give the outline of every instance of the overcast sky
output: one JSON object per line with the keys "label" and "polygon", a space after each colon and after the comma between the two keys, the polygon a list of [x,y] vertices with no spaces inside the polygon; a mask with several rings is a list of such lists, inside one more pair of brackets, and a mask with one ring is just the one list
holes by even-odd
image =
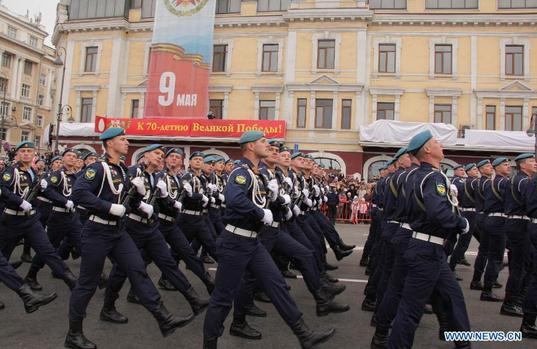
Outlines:
{"label": "overcast sky", "polygon": [[46,31],[50,34],[45,41],[46,44],[51,45],[51,37],[55,22],[56,18],[56,7],[59,0],[1,0],[2,4],[9,8],[13,12],[18,14],[25,15],[28,9],[30,13],[30,17],[32,17],[40,12],[42,13],[42,24],[46,27]]}

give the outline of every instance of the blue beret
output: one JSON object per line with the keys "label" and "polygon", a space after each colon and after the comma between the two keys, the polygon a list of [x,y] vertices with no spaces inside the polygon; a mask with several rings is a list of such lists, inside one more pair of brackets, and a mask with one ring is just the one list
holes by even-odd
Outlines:
{"label": "blue beret", "polygon": [[272,139],[268,141],[269,145],[272,146],[277,147],[279,148],[283,146],[283,142],[276,139]]}
{"label": "blue beret", "polygon": [[280,153],[285,152],[291,152],[291,149],[288,147],[284,145],[282,145],[279,150]]}
{"label": "blue beret", "polygon": [[225,160],[225,164],[233,163],[234,160],[230,158],[226,161]]}
{"label": "blue beret", "polygon": [[456,170],[460,168],[464,168],[464,165],[460,164],[456,164],[453,168],[453,170]]}
{"label": "blue beret", "polygon": [[241,161],[239,160],[234,160],[233,163],[235,165],[240,165]]}
{"label": "blue beret", "polygon": [[293,153],[291,156],[291,159],[294,159],[298,157],[305,157],[303,153],[301,152],[295,152],[297,153]]}
{"label": "blue beret", "polygon": [[225,162],[225,158],[219,155],[214,155],[214,161],[215,163],[223,161],[221,162]]}
{"label": "blue beret", "polygon": [[178,148],[169,148],[166,152],[166,157],[170,156],[172,154],[177,154],[183,156],[184,156],[184,153],[182,149]]}
{"label": "blue beret", "polygon": [[66,154],[70,152],[75,153],[78,157],[78,152],[74,149],[70,148],[68,148],[64,150],[61,154],[61,156],[65,156]]}
{"label": "blue beret", "polygon": [[140,157],[146,153],[149,152],[159,149],[161,149],[164,147],[160,144],[152,144],[143,148],[142,149],[139,155],[140,155]]}
{"label": "blue beret", "polygon": [[54,156],[51,160],[50,164],[54,163],[55,161],[60,160],[60,161],[62,160],[60,156]]}
{"label": "blue beret", "polygon": [[394,159],[397,160],[403,155],[407,153],[408,152],[406,147],[401,147],[403,148],[400,148],[394,156]]}
{"label": "blue beret", "polygon": [[385,164],[386,168],[387,168],[395,163],[396,159],[395,161],[395,158],[391,158],[391,159],[387,161],[386,166]]}
{"label": "blue beret", "polygon": [[477,167],[479,168],[486,165],[491,163],[489,159],[484,159],[486,160],[481,160],[481,161],[477,163]]}
{"label": "blue beret", "polygon": [[22,148],[35,148],[35,144],[33,142],[29,141],[23,141],[16,145],[15,151],[16,151]]}
{"label": "blue beret", "polygon": [[466,165],[465,166],[464,168],[466,172],[467,172],[473,169],[474,168],[475,168],[478,166],[474,163],[470,163]]}
{"label": "blue beret", "polygon": [[416,154],[425,144],[428,141],[433,137],[431,131],[427,130],[419,133],[412,138],[409,143],[406,149],[408,153],[412,154]]}
{"label": "blue beret", "polygon": [[493,166],[495,167],[505,162],[508,162],[509,161],[508,158],[504,157],[498,157],[500,158],[496,158],[492,163]]}
{"label": "blue beret", "polygon": [[240,136],[239,144],[243,144],[251,142],[254,142],[266,136],[265,135],[262,131],[248,131],[243,133],[241,137]]}
{"label": "blue beret", "polygon": [[94,152],[89,152],[85,154],[82,158],[83,160],[87,160],[86,159],[91,156],[97,157],[97,154]]}
{"label": "blue beret", "polygon": [[202,152],[200,151],[196,151],[192,153],[189,158],[191,160],[195,157],[199,157],[204,158],[205,156],[206,155]]}
{"label": "blue beret", "polygon": [[530,158],[535,158],[535,154],[531,153],[524,153],[519,155],[513,160],[517,161],[524,160]]}
{"label": "blue beret", "polygon": [[109,128],[100,135],[99,139],[102,141],[103,141],[114,138],[118,136],[123,135],[125,134],[125,130],[123,128],[119,127],[111,127],[113,128]]}
{"label": "blue beret", "polygon": [[214,163],[215,161],[215,156],[213,155],[206,155],[204,158],[204,163]]}

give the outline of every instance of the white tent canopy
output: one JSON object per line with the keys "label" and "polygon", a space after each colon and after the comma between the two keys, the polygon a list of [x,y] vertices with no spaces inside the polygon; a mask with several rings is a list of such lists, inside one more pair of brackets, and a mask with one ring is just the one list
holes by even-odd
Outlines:
{"label": "white tent canopy", "polygon": [[408,143],[412,137],[418,133],[426,130],[430,130],[435,138],[445,145],[455,145],[457,142],[457,128],[452,125],[437,123],[420,123],[406,122],[387,120],[379,120],[360,129],[360,142],[386,143],[395,145]]}
{"label": "white tent canopy", "polygon": [[527,136],[526,132],[520,131],[499,131],[477,130],[467,130],[465,135],[464,144],[470,147],[477,148],[496,149],[500,150],[529,151],[534,149],[535,143],[535,138]]}

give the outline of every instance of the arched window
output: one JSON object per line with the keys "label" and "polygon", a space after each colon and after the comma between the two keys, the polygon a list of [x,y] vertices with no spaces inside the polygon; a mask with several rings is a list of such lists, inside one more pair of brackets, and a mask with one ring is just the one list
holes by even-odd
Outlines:
{"label": "arched window", "polygon": [[379,176],[379,170],[387,161],[391,159],[392,158],[385,155],[379,155],[381,156],[376,156],[369,159],[364,163],[363,170],[364,176],[364,180],[369,181],[371,181]]}
{"label": "arched window", "polygon": [[210,148],[202,151],[205,155],[217,155],[222,157],[227,161],[230,157],[225,152],[218,150],[214,148]]}
{"label": "arched window", "polygon": [[322,152],[316,152],[312,153],[307,154],[312,156],[316,163],[328,170],[329,173],[339,174],[340,173],[346,175],[346,166],[345,162],[341,157],[337,155],[332,153]]}
{"label": "arched window", "polygon": [[77,150],[81,155],[79,156],[83,157],[87,154],[91,152],[98,154],[98,152],[92,147],[88,145],[84,144],[79,144],[73,147],[73,149]]}
{"label": "arched window", "polygon": [[449,159],[443,159],[441,163],[441,169],[449,178],[453,177],[454,173],[454,167],[458,165],[458,163]]}

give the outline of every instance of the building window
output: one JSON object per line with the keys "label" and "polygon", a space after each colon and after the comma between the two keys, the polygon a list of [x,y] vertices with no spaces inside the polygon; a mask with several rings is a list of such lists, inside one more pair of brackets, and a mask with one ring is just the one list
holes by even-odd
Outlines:
{"label": "building window", "polygon": [[441,104],[435,104],[434,107],[434,123],[440,123],[451,124],[452,122],[452,106],[448,104],[449,105]]}
{"label": "building window", "polygon": [[216,7],[216,14],[237,13],[241,12],[240,11],[241,5],[241,0],[217,0]]}
{"label": "building window", "polygon": [[22,84],[21,91],[21,96],[27,98],[31,97],[30,96],[30,89],[31,91],[30,85],[26,84]]}
{"label": "building window", "polygon": [[35,48],[37,47],[38,43],[38,38],[32,35],[29,38],[29,45]]}
{"label": "building window", "polygon": [[46,75],[44,74],[40,74],[40,77],[39,82],[41,86],[45,86],[46,84]]}
{"label": "building window", "polygon": [[130,3],[130,8],[133,9],[137,9],[142,7],[142,0],[131,0]]}
{"label": "building window", "polygon": [[37,136],[37,134],[34,138],[34,142],[37,148],[40,148],[41,144],[41,136]]}
{"label": "building window", "polygon": [[260,101],[259,102],[259,120],[274,120],[275,118],[275,101],[273,100],[262,100]]}
{"label": "building window", "polygon": [[21,137],[20,141],[22,142],[29,141],[30,139],[30,131],[22,131],[21,133]]}
{"label": "building window", "polygon": [[0,130],[0,140],[5,141],[7,140],[7,129],[3,128],[1,129]]}
{"label": "building window", "polygon": [[524,45],[507,45],[505,49],[505,74],[508,75],[520,76],[524,75]]}
{"label": "building window", "polygon": [[37,126],[39,127],[43,127],[43,121],[44,119],[42,115],[37,115],[36,122]]}
{"label": "building window", "polygon": [[213,50],[213,66],[212,68],[213,72],[225,72],[226,68],[226,64],[227,46],[226,44],[222,44],[220,45],[214,45]]}
{"label": "building window", "polygon": [[377,120],[393,120],[395,119],[394,108],[394,103],[384,102],[378,102],[377,105]]}
{"label": "building window", "polygon": [[496,106],[492,105],[487,105],[486,108],[485,129],[488,130],[496,130]]}
{"label": "building window", "polygon": [[143,0],[142,3],[142,18],[153,18],[155,15],[156,4],[156,0]]}
{"label": "building window", "polygon": [[98,47],[96,46],[95,46],[86,47],[85,63],[84,68],[84,72],[95,72],[97,63]]}
{"label": "building window", "polygon": [[258,0],[257,10],[258,12],[275,11],[286,11],[290,2],[287,0]]}
{"label": "building window", "polygon": [[299,98],[297,101],[297,128],[305,128],[306,126],[307,103],[307,98]]}
{"label": "building window", "polygon": [[522,131],[522,106],[505,106],[505,131]]}
{"label": "building window", "polygon": [[318,46],[317,67],[319,69],[335,69],[335,40],[331,39],[332,40],[318,40]]}
{"label": "building window", "polygon": [[332,128],[332,122],[333,100],[331,99],[316,99],[316,111],[315,128],[323,128],[328,129]]}
{"label": "building window", "polygon": [[[69,19],[73,20],[76,19],[104,18],[109,17],[126,17],[129,1],[121,0],[71,0],[69,8]],[[144,0],[145,4],[148,0]]]}
{"label": "building window", "polygon": [[7,35],[11,38],[16,39],[17,35],[17,29],[14,27],[10,25],[8,25],[7,31]]}
{"label": "building window", "polygon": [[278,72],[278,58],[279,44],[263,44],[262,71],[265,72]]}
{"label": "building window", "polygon": [[37,101],[39,106],[42,106],[44,103],[44,96],[42,95],[38,95],[38,99]]}
{"label": "building window", "polygon": [[452,74],[452,45],[438,44],[435,47],[435,74]]}
{"label": "building window", "polygon": [[8,102],[1,102],[0,105],[0,117],[1,117],[5,118],[9,116],[10,107],[10,103]]}
{"label": "building window", "polygon": [[81,98],[81,107],[80,122],[84,123],[88,123],[92,121],[93,98]]}
{"label": "building window", "polygon": [[11,68],[11,64],[13,55],[7,52],[4,52],[2,55],[2,67],[5,68]]}
{"label": "building window", "polygon": [[219,99],[211,99],[209,102],[209,108],[212,113],[214,118],[217,119],[222,119],[223,117],[223,100]]}
{"label": "building window", "polygon": [[498,8],[501,9],[508,9],[527,8],[537,8],[537,1],[535,0],[498,0]]}
{"label": "building window", "polygon": [[429,9],[477,9],[479,0],[426,0],[426,8]]}
{"label": "building window", "polygon": [[378,71],[381,73],[395,73],[396,67],[396,44],[379,44],[379,60],[378,65],[379,63]]}
{"label": "building window", "polygon": [[23,112],[22,119],[23,121],[27,121],[31,122],[32,118],[32,108],[26,106],[23,108]]}
{"label": "building window", "polygon": [[3,94],[7,92],[8,80],[9,79],[4,78],[0,78],[0,94]]}
{"label": "building window", "polygon": [[341,123],[341,129],[349,129],[351,128],[352,108],[352,100],[350,99],[343,99],[342,102],[342,111],[341,118],[342,116]]}
{"label": "building window", "polygon": [[32,75],[33,67],[33,62],[26,60],[25,59],[24,68],[24,74],[27,75]]}
{"label": "building window", "polygon": [[131,102],[130,117],[133,118],[139,118],[139,100],[137,99],[132,99]]}
{"label": "building window", "polygon": [[406,9],[406,0],[370,0],[370,8],[373,9]]}

